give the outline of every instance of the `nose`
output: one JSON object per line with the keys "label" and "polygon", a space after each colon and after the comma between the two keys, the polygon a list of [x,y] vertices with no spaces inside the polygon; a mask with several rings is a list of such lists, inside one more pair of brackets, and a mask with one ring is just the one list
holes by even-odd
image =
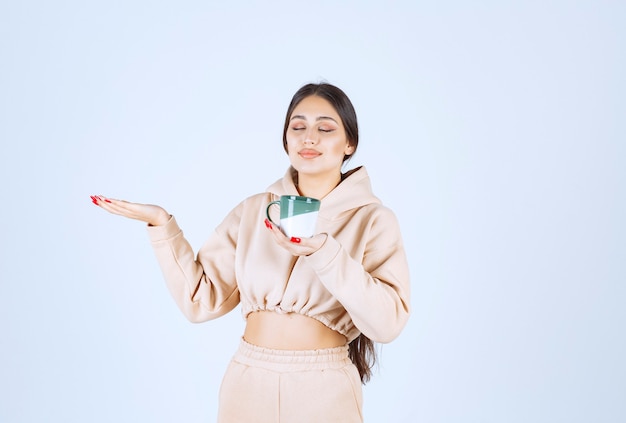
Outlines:
{"label": "nose", "polygon": [[318,135],[316,131],[312,128],[308,129],[304,141],[305,144],[316,144],[318,140]]}

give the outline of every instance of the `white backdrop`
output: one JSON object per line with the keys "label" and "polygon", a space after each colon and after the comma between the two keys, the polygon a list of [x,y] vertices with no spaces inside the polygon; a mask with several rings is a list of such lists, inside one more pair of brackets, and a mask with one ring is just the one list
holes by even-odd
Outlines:
{"label": "white backdrop", "polygon": [[625,5],[617,1],[539,1],[255,2],[71,1],[5,1],[0,4],[0,185],[2,253],[0,272],[0,422],[213,422],[219,383],[244,327],[239,311],[200,326],[188,323],[169,297],[142,224],[106,214],[92,205],[88,195],[97,194],[159,204],[175,215],[196,249],[235,204],[281,177],[288,165],[280,140],[285,111],[292,94],[304,83],[326,80],[343,88],[354,102],[360,120],[361,145],[350,166],[367,165],[377,195],[399,215],[412,271],[412,316],[400,339],[382,347],[381,365],[373,381],[365,387],[365,414],[367,422],[617,422],[626,420],[626,347],[624,337],[626,287],[625,97]]}

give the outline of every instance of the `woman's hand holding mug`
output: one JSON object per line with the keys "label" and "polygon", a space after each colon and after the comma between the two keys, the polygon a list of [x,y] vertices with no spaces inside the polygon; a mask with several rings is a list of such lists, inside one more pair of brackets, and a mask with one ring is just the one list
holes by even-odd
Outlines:
{"label": "woman's hand holding mug", "polygon": [[[320,248],[326,240],[327,234],[315,234],[317,218],[320,206],[320,200],[309,197],[290,195],[282,195],[279,200],[270,202],[266,208],[266,216],[265,223],[267,228],[271,230],[278,244],[296,256],[304,256],[312,254]],[[280,227],[273,221],[270,215],[270,209],[274,204],[280,208]]]}
{"label": "woman's hand holding mug", "polygon": [[265,225],[272,233],[277,243],[295,256],[306,256],[312,254],[321,248],[327,239],[327,234],[323,233],[318,234],[312,237],[307,237],[303,238],[297,237],[288,237],[282,232],[280,228],[273,224],[267,219],[265,219]]}

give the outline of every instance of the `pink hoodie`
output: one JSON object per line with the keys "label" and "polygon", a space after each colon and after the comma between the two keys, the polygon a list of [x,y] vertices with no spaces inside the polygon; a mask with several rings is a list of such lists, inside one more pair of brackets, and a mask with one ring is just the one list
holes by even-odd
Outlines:
{"label": "pink hoodie", "polygon": [[295,257],[276,244],[271,234],[263,224],[267,204],[282,195],[298,195],[291,167],[285,176],[270,186],[267,192],[248,197],[229,213],[195,256],[173,216],[166,225],[148,228],[149,235],[168,287],[177,304],[191,322],[202,322],[216,318],[230,311],[241,301],[243,317],[257,310],[271,310],[283,313],[298,313],[311,317],[352,340],[362,333],[374,341],[385,343],[397,337],[408,319],[410,290],[408,265],[396,216],[372,194],[370,182],[365,167],[353,171],[330,193],[322,200],[317,225],[317,232],[329,234],[326,242],[317,252],[305,257]]}

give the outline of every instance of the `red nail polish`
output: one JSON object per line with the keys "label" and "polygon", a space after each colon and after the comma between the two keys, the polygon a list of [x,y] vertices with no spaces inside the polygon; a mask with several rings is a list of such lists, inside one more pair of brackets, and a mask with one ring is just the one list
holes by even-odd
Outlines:
{"label": "red nail polish", "polygon": [[272,226],[268,219],[265,219],[265,224],[268,229],[271,229],[272,227]]}
{"label": "red nail polish", "polygon": [[300,243],[301,241],[301,239],[296,237],[292,237],[290,240],[291,242],[296,243]]}
{"label": "red nail polish", "polygon": [[111,201],[105,198],[104,201],[108,203],[111,203]]}

